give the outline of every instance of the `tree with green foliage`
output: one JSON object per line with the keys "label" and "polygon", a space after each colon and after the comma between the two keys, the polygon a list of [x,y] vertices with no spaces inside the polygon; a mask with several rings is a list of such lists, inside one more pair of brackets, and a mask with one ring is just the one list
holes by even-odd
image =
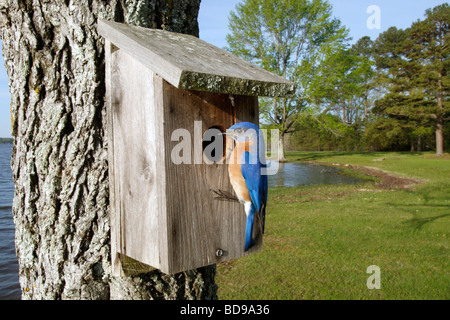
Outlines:
{"label": "tree with green foliage", "polygon": [[[448,75],[449,63],[449,41],[450,8],[448,4],[444,4],[426,11],[426,19],[416,22],[407,30],[397,29],[393,27],[380,35],[374,44],[379,83],[384,84],[387,91],[383,98],[377,101],[374,111],[381,116],[372,127],[381,130],[391,130],[398,133],[400,129],[412,139],[428,133],[430,128],[434,128],[436,135],[436,154],[441,156],[444,152],[444,125],[450,112],[450,107],[448,99],[448,90],[450,82]],[[385,127],[387,117],[398,122],[388,121],[390,125]]]}
{"label": "tree with green foliage", "polygon": [[426,102],[427,109],[423,110],[423,116],[431,118],[435,125],[436,139],[436,155],[443,155],[444,151],[444,124],[446,119],[450,114],[450,107],[448,91],[450,84],[450,79],[448,73],[450,65],[449,56],[450,52],[449,43],[450,36],[449,32],[450,22],[450,5],[446,3],[426,11],[426,19],[413,24],[409,31],[410,39],[408,43],[408,56],[414,64],[418,65],[416,82],[418,87],[423,93]]}
{"label": "tree with green foliage", "polygon": [[313,89],[312,84],[317,76],[317,71],[325,59],[326,55],[342,45],[346,39],[348,32],[341,24],[339,20],[332,17],[332,9],[329,3],[323,0],[243,0],[230,15],[229,26],[231,33],[227,35],[228,50],[234,54],[288,79],[297,84],[297,91],[293,97],[288,98],[260,99],[260,106],[263,119],[269,123],[271,127],[280,129],[279,159],[284,161],[284,142],[286,134],[294,130],[294,125],[300,113],[312,99]]}
{"label": "tree with green foliage", "polygon": [[[371,103],[370,99],[373,87],[372,77],[374,73],[373,62],[371,58],[371,43],[370,38],[366,37],[361,39],[351,47],[345,45],[335,49],[327,54],[320,68],[317,69],[316,77],[311,85],[313,94],[312,95],[315,106],[309,115],[315,119],[323,129],[334,135],[332,140],[338,142],[332,144],[340,150],[358,150],[363,149],[360,138],[365,125]],[[341,126],[340,130],[336,130],[336,127],[327,115],[332,115],[339,119]]]}
{"label": "tree with green foliage", "polygon": [[373,57],[373,41],[367,36],[365,36],[360,39],[352,46],[351,50],[352,54],[356,55],[360,60],[360,68],[361,72],[359,80],[360,81],[359,85],[363,93],[355,98],[360,101],[359,104],[363,106],[364,110],[364,117],[363,119],[365,123],[368,118],[369,113],[369,109],[373,103],[373,94],[377,87],[375,82],[373,80],[376,71],[374,67],[375,63]]}
{"label": "tree with green foliage", "polygon": [[295,123],[295,132],[293,133],[289,142],[289,146],[296,150],[320,151],[343,150],[349,150],[360,149],[361,133],[353,127],[342,123],[342,120],[336,115],[329,113],[314,114],[310,113],[309,114],[305,114]]}
{"label": "tree with green foliage", "polygon": [[369,84],[368,80],[372,74],[372,64],[370,60],[357,52],[355,48],[347,48],[343,47],[329,53],[323,63],[323,66],[319,72],[313,84],[314,96],[316,103],[326,107],[321,111],[324,113],[332,111],[339,116],[342,123],[350,125],[361,121],[366,114],[367,110],[367,106],[364,100],[368,98],[368,89]]}
{"label": "tree with green foliage", "polygon": [[391,27],[377,38],[374,44],[374,53],[377,69],[377,78],[375,81],[384,94],[381,98],[376,101],[373,111],[377,117],[374,122],[369,123],[366,132],[369,141],[383,148],[392,148],[395,150],[401,149],[403,145],[408,145],[412,137],[412,132],[415,126],[428,126],[431,124],[419,114],[418,109],[423,109],[424,98],[422,91],[417,89],[417,85],[414,80],[418,72],[416,64],[412,63],[408,57],[406,47],[409,37],[407,31],[395,27]]}

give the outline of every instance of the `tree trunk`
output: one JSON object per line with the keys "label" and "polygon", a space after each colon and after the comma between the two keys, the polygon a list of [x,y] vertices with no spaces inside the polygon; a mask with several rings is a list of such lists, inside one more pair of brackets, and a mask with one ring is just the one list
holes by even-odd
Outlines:
{"label": "tree trunk", "polygon": [[16,228],[16,251],[20,267],[19,276],[23,299],[207,299],[216,298],[215,265],[170,276],[164,275],[157,271],[131,277],[114,278],[111,274],[108,165],[107,160],[104,67],[104,41],[96,32],[96,19],[101,18],[147,27],[161,28],[163,24],[166,30],[198,35],[197,17],[201,0],[147,0],[107,1],[7,0],[0,3],[0,23],[4,57],[10,83],[12,121],[14,141],[12,164],[15,193],[13,211]]}
{"label": "tree trunk", "polygon": [[346,106],[345,101],[343,101],[342,108],[342,123],[345,125],[347,121],[346,116]]}
{"label": "tree trunk", "polygon": [[366,89],[364,95],[364,121],[367,121],[368,109],[368,89]]}
{"label": "tree trunk", "polygon": [[438,109],[438,113],[436,119],[436,156],[440,156],[444,155],[444,127],[443,129],[444,122],[443,115],[444,115],[443,92],[442,78],[443,76],[441,72],[439,73],[438,88],[437,97]]}
{"label": "tree trunk", "polygon": [[286,162],[287,160],[285,156],[285,133],[281,132],[279,137],[278,144],[278,161],[282,162]]}
{"label": "tree trunk", "polygon": [[436,125],[436,156],[443,156],[444,154],[444,133],[443,122],[443,118],[442,114],[437,116]]}

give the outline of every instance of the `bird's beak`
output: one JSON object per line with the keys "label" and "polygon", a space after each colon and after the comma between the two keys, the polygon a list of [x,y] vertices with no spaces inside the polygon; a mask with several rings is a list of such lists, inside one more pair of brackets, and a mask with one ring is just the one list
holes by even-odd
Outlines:
{"label": "bird's beak", "polygon": [[222,132],[222,135],[228,136],[232,137],[235,136],[235,132],[233,131],[229,131],[225,132]]}

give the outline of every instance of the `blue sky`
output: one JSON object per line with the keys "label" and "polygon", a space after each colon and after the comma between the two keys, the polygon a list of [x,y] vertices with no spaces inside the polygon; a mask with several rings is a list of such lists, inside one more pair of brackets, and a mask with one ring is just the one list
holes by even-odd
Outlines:
{"label": "blue sky", "polygon": [[[333,8],[334,16],[340,19],[345,26],[350,30],[350,35],[355,41],[362,37],[367,35],[374,39],[382,32],[393,26],[404,29],[408,27],[415,21],[424,17],[425,10],[447,2],[440,0],[329,0]],[[226,35],[228,32],[228,17],[229,13],[242,0],[201,0],[201,4],[199,16],[200,38],[217,46],[222,48],[226,46]],[[3,56],[0,56],[0,137],[11,137],[10,128],[10,101],[7,76],[4,67],[4,61]],[[373,13],[367,13],[368,6],[376,5],[380,10],[380,29],[369,29],[367,25],[367,21]]]}

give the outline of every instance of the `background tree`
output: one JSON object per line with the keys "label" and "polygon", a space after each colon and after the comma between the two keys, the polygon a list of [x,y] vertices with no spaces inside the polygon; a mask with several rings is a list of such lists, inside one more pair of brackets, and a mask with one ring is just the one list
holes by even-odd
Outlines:
{"label": "background tree", "polygon": [[375,42],[374,49],[378,73],[378,83],[384,86],[386,92],[382,98],[376,101],[376,107],[373,111],[381,116],[377,121],[386,123],[386,116],[398,122],[394,127],[392,120],[388,126],[374,124],[372,129],[376,127],[380,129],[395,128],[396,133],[402,127],[405,134],[409,135],[410,140],[417,138],[420,144],[423,135],[429,132],[429,128],[434,127],[436,134],[436,155],[442,155],[444,151],[444,125],[450,112],[448,97],[449,79],[448,75],[449,61],[448,32],[450,16],[449,6],[445,4],[426,11],[426,19],[415,23],[407,30],[400,30],[393,27],[381,34]]}
{"label": "background tree", "polygon": [[206,299],[216,297],[216,286],[214,282],[215,265],[170,276],[156,271],[129,277],[115,278],[111,276],[111,262],[109,223],[109,194],[104,95],[104,40],[97,34],[96,21],[100,18],[146,27],[161,28],[163,24],[167,30],[198,35],[197,16],[201,0],[143,1],[133,0],[91,1],[43,1],[8,0],[0,2],[0,22],[3,51],[10,84],[13,134],[14,138],[12,165],[15,192],[13,212],[16,229],[16,251],[20,268],[19,275],[23,299]]}
{"label": "background tree", "polygon": [[409,47],[408,56],[414,64],[418,65],[417,69],[417,78],[415,82],[423,93],[426,106],[420,113],[425,117],[431,117],[434,123],[436,135],[436,155],[443,155],[444,151],[444,125],[450,114],[449,92],[450,80],[448,73],[450,65],[449,57],[450,53],[449,41],[450,37],[449,31],[450,25],[450,5],[446,3],[426,11],[426,18],[422,21],[418,21],[411,26],[409,33],[411,39],[408,43]]}
{"label": "background tree", "polygon": [[[409,61],[405,48],[408,40],[408,33],[404,30],[392,27],[380,35],[374,43],[374,52],[377,69],[377,84],[384,91],[382,96],[376,101],[373,110],[374,114],[378,116],[373,123],[369,124],[369,129],[366,133],[374,136],[369,140],[376,141],[382,148],[391,147],[395,150],[402,149],[412,138],[412,132],[417,122],[421,121],[422,117],[417,115],[417,110],[423,101],[423,97],[415,85],[413,79],[417,73],[417,67]],[[382,143],[382,139],[387,140]]]}
{"label": "background tree", "polygon": [[289,140],[288,146],[292,149],[297,150],[320,151],[343,150],[352,150],[357,143],[359,135],[352,127],[342,123],[342,120],[336,115],[328,113],[305,113],[297,121],[295,125],[295,131]]}
{"label": "background tree", "polygon": [[[370,103],[369,98],[372,89],[373,63],[369,58],[368,50],[367,46],[362,52],[362,42],[366,43],[371,40],[364,38],[351,47],[347,45],[337,48],[328,53],[319,68],[317,68],[316,76],[311,85],[311,95],[315,105],[314,111],[312,115],[320,124],[324,129],[329,128],[329,133],[336,134],[336,139],[340,142],[336,145],[341,150],[359,150],[363,148],[361,138],[368,112]],[[332,119],[325,116],[327,114],[337,116],[342,125],[340,130],[333,130],[336,126],[330,121],[322,121]]]}
{"label": "background tree", "polygon": [[367,98],[367,80],[372,72],[370,62],[364,57],[357,55],[353,49],[340,48],[329,54],[323,62],[323,67],[318,72],[318,76],[313,83],[312,90],[315,102],[321,106],[322,112],[327,112],[332,111],[339,116],[342,123],[350,125],[358,122],[362,120],[365,111],[364,104],[359,103],[358,98],[362,99]]}
{"label": "background tree", "polygon": [[294,97],[288,98],[260,99],[260,108],[263,120],[270,123],[271,127],[280,129],[279,159],[284,160],[284,145],[286,134],[294,130],[294,125],[298,116],[311,97],[311,84],[316,76],[316,72],[327,53],[331,52],[345,41],[348,32],[341,24],[339,20],[332,17],[332,9],[328,2],[323,0],[243,0],[230,15],[229,22],[230,34],[227,34],[228,50],[237,55],[270,71],[278,74],[297,84],[297,91]]}
{"label": "background tree", "polygon": [[372,80],[376,73],[375,68],[375,62],[373,56],[373,41],[367,36],[365,36],[360,39],[352,46],[351,51],[352,54],[356,55],[360,62],[360,71],[359,86],[361,87],[362,93],[356,97],[358,103],[364,107],[364,123],[368,118],[369,114],[369,110],[373,105],[375,91],[377,90],[376,83]]}

